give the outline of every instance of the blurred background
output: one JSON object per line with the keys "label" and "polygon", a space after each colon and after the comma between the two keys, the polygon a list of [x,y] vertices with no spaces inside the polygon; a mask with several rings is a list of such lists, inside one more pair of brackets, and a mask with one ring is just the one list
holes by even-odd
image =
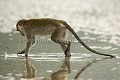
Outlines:
{"label": "blurred background", "polygon": [[[50,18],[61,19],[67,21],[85,43],[89,45],[91,48],[103,53],[112,54],[118,56],[120,55],[120,5],[120,0],[0,0],[0,80],[18,80],[22,79],[20,77],[23,75],[21,71],[22,69],[24,73],[24,68],[25,68],[22,61],[18,59],[16,53],[22,49],[24,47],[25,43],[25,38],[20,35],[16,30],[15,26],[18,20],[22,19],[41,18]],[[51,43],[47,42],[49,39],[44,38],[43,41],[37,42],[39,43],[35,45],[30,52],[30,58],[34,65],[38,69],[37,76],[43,76],[47,77],[59,67],[56,66],[60,67],[61,63],[57,63],[57,62],[61,62],[62,58],[63,60],[64,55],[59,45],[56,44],[51,42]],[[120,65],[119,58],[117,59],[111,60],[107,62],[108,61],[103,61],[97,65],[91,67],[85,74],[81,76],[78,80],[120,80],[119,76],[120,72]],[[73,78],[79,69],[80,65],[84,66],[83,63],[86,63],[91,60],[95,58],[101,57],[88,51],[78,44],[72,35],[68,32],[68,39],[73,41],[71,48],[72,58],[71,60],[72,64],[72,72],[73,72],[68,78],[68,80],[73,80]],[[49,69],[47,66],[51,66],[52,63],[54,66]],[[99,69],[97,70],[93,70],[99,67],[98,66],[103,66]],[[39,70],[39,67],[42,67],[42,70]],[[53,64],[55,63],[57,64],[55,65]],[[103,76],[106,75],[106,77]],[[40,65],[42,64],[43,66]]]}
{"label": "blurred background", "polygon": [[[36,18],[43,18],[47,17],[51,18],[62,19],[68,22],[72,27],[76,31],[80,31],[82,27],[82,29],[88,30],[88,32],[91,32],[97,34],[103,34],[109,36],[111,36],[110,41],[112,43],[117,44],[115,45],[120,45],[120,6],[119,4],[120,2],[119,0],[80,0],[74,0],[76,1],[68,0],[28,0],[18,0],[20,1],[12,0],[0,0],[0,32],[10,32],[13,30],[15,30],[15,26],[17,21],[23,18],[25,19]],[[91,31],[88,29],[92,29]]]}

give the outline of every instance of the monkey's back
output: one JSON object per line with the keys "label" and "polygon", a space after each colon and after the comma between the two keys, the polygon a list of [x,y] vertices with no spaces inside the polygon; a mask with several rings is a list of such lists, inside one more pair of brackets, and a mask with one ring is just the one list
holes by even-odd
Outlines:
{"label": "monkey's back", "polygon": [[46,18],[43,18],[39,19],[33,19],[27,20],[26,26],[27,25],[28,25],[27,28],[29,28],[33,34],[38,35],[51,35],[54,30],[59,27],[60,27],[61,22],[59,20],[55,19]]}

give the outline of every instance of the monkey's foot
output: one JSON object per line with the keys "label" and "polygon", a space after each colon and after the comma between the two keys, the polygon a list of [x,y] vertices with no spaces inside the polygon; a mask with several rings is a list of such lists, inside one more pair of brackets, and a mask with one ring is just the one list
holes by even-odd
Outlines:
{"label": "monkey's foot", "polygon": [[65,50],[64,54],[65,52],[65,57],[71,57],[70,51],[66,50]]}
{"label": "monkey's foot", "polygon": [[65,57],[71,57],[71,53],[70,55],[65,55]]}
{"label": "monkey's foot", "polygon": [[66,54],[65,52],[65,57],[71,57],[71,54],[67,52]]}
{"label": "monkey's foot", "polygon": [[65,50],[64,54],[65,52],[65,57],[71,57],[71,55],[69,51],[68,50]]}
{"label": "monkey's foot", "polygon": [[26,51],[20,51],[22,52],[18,52],[17,55],[22,54],[26,53],[24,52]]}

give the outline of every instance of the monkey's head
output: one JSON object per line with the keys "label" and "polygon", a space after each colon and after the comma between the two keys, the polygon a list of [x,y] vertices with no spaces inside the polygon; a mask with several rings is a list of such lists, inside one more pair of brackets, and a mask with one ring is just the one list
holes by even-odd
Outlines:
{"label": "monkey's head", "polygon": [[20,32],[22,36],[25,36],[24,32],[24,28],[23,28],[26,20],[24,19],[22,19],[18,21],[16,25],[17,32],[18,30]]}

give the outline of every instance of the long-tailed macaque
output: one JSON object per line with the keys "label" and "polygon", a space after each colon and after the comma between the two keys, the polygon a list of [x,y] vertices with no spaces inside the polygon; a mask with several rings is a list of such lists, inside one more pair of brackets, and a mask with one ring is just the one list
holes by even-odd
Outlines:
{"label": "long-tailed macaque", "polygon": [[70,51],[70,46],[71,42],[66,40],[65,41],[66,33],[66,29],[68,29],[75,37],[79,42],[80,43],[87,49],[92,52],[97,54],[106,56],[115,57],[115,56],[107,54],[104,54],[96,51],[87,46],[78,36],[75,32],[65,21],[61,20],[54,19],[48,18],[43,18],[39,19],[31,19],[27,20],[23,19],[18,21],[16,25],[17,31],[19,31],[20,32],[22,36],[26,36],[27,40],[27,44],[25,48],[20,52],[17,54],[25,54],[26,58],[28,56],[28,52],[30,48],[35,42],[35,37],[36,35],[40,35],[44,36],[47,35],[51,35],[51,40],[61,45],[62,48],[64,52],[66,57],[70,57],[71,56]]}

